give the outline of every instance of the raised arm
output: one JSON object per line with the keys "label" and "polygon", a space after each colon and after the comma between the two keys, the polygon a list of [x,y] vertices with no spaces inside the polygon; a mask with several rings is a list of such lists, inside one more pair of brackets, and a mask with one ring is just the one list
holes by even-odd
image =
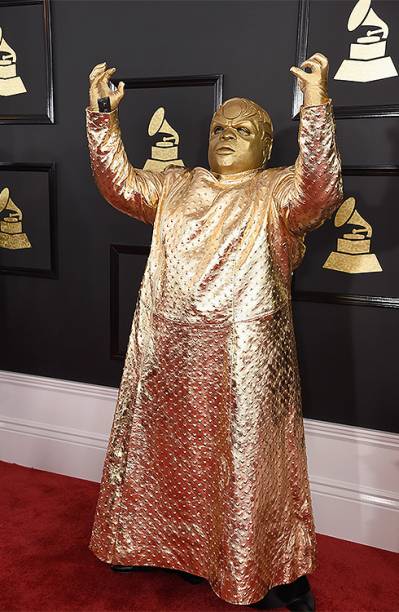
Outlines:
{"label": "raised arm", "polygon": [[[158,202],[169,172],[155,172],[140,170],[133,167],[127,157],[121,136],[118,115],[118,106],[124,94],[124,83],[120,82],[116,91],[112,91],[109,86],[108,81],[115,68],[106,69],[106,63],[95,66],[90,75],[90,88],[89,92],[90,104],[86,111],[86,121],[90,160],[93,175],[98,188],[105,199],[113,206],[122,212],[146,223],[154,223]],[[98,98],[110,98],[111,112],[98,112]]]}
{"label": "raised arm", "polygon": [[335,125],[331,100],[327,93],[328,61],[322,54],[315,54],[301,66],[311,68],[312,72],[308,73],[298,68],[291,68],[291,72],[299,77],[304,96],[304,102],[301,108],[298,139],[299,147],[299,154],[294,165],[286,169],[274,191],[274,198],[280,214],[289,230],[296,234],[302,235],[322,225],[326,219],[330,217],[343,201],[343,191],[340,156],[335,142]]}

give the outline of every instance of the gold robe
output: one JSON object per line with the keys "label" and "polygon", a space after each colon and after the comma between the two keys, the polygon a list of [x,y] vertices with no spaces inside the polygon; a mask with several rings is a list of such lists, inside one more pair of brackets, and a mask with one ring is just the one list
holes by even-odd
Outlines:
{"label": "gold robe", "polygon": [[300,151],[294,166],[249,171],[221,177],[203,168],[170,167],[160,173],[133,169],[126,156],[119,129],[118,112],[102,113],[86,110],[89,147],[93,175],[101,193],[109,203],[126,214],[153,225],[152,243],[136,306],[104,469],[90,545],[94,554],[106,563],[174,568],[205,577],[218,597],[237,605],[258,602],[274,585],[290,582],[315,569],[317,552],[308,476],[296,347],[291,308],[291,277],[305,253],[304,235],[328,219],[343,201],[340,157],[335,144],[335,126],[331,100],[322,105],[301,108],[298,140]]}

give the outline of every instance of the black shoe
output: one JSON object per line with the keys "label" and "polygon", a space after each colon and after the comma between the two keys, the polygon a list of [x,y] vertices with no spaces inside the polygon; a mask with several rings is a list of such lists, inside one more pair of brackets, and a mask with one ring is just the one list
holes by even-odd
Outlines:
{"label": "black shoe", "polygon": [[302,575],[293,582],[274,586],[273,588],[268,591],[262,600],[250,605],[252,607],[263,610],[278,608],[286,608],[292,612],[315,612],[315,600],[310,588],[310,585],[306,575]]}
{"label": "black shoe", "polygon": [[119,565],[115,564],[117,565],[111,565],[111,569],[114,571],[119,572],[129,572],[133,571],[137,569],[137,566],[131,566]]}
{"label": "black shoe", "polygon": [[292,612],[315,612],[316,608],[315,597],[310,589],[308,592],[297,598],[291,601],[289,605],[287,605],[288,610]]}

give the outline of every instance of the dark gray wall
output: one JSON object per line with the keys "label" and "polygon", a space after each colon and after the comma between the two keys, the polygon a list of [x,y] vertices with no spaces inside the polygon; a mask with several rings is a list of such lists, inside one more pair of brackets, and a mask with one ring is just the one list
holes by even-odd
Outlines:
{"label": "dark gray wall", "polygon": [[[59,279],[32,278],[24,276],[1,276],[1,369],[113,386],[119,385],[123,362],[110,358],[109,303],[109,247],[110,243],[144,245],[150,242],[151,228],[120,214],[104,202],[96,189],[90,172],[86,143],[84,110],[87,103],[87,76],[94,64],[104,61],[116,66],[120,75],[138,77],[221,73],[225,74],[224,97],[243,96],[254,99],[271,113],[276,131],[272,165],[287,165],[293,163],[297,154],[297,123],[291,120],[292,89],[293,79],[288,69],[295,63],[297,1],[162,1],[158,2],[57,0],[52,3],[56,125],[1,125],[0,153],[2,161],[55,161],[57,166]],[[397,347],[399,341],[398,311],[392,309],[295,302],[296,329],[306,417],[398,432]],[[398,119],[339,120],[337,128],[339,146],[345,164],[393,164],[399,133]]]}

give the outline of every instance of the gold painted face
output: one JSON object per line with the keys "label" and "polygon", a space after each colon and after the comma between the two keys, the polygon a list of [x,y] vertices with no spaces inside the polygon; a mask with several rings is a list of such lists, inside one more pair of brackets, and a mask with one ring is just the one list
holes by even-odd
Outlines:
{"label": "gold painted face", "polygon": [[209,164],[212,171],[218,174],[232,174],[262,167],[270,157],[272,142],[272,125],[269,115],[263,109],[253,102],[244,98],[232,98],[224,103],[216,112],[213,117],[210,128],[208,155]]}

